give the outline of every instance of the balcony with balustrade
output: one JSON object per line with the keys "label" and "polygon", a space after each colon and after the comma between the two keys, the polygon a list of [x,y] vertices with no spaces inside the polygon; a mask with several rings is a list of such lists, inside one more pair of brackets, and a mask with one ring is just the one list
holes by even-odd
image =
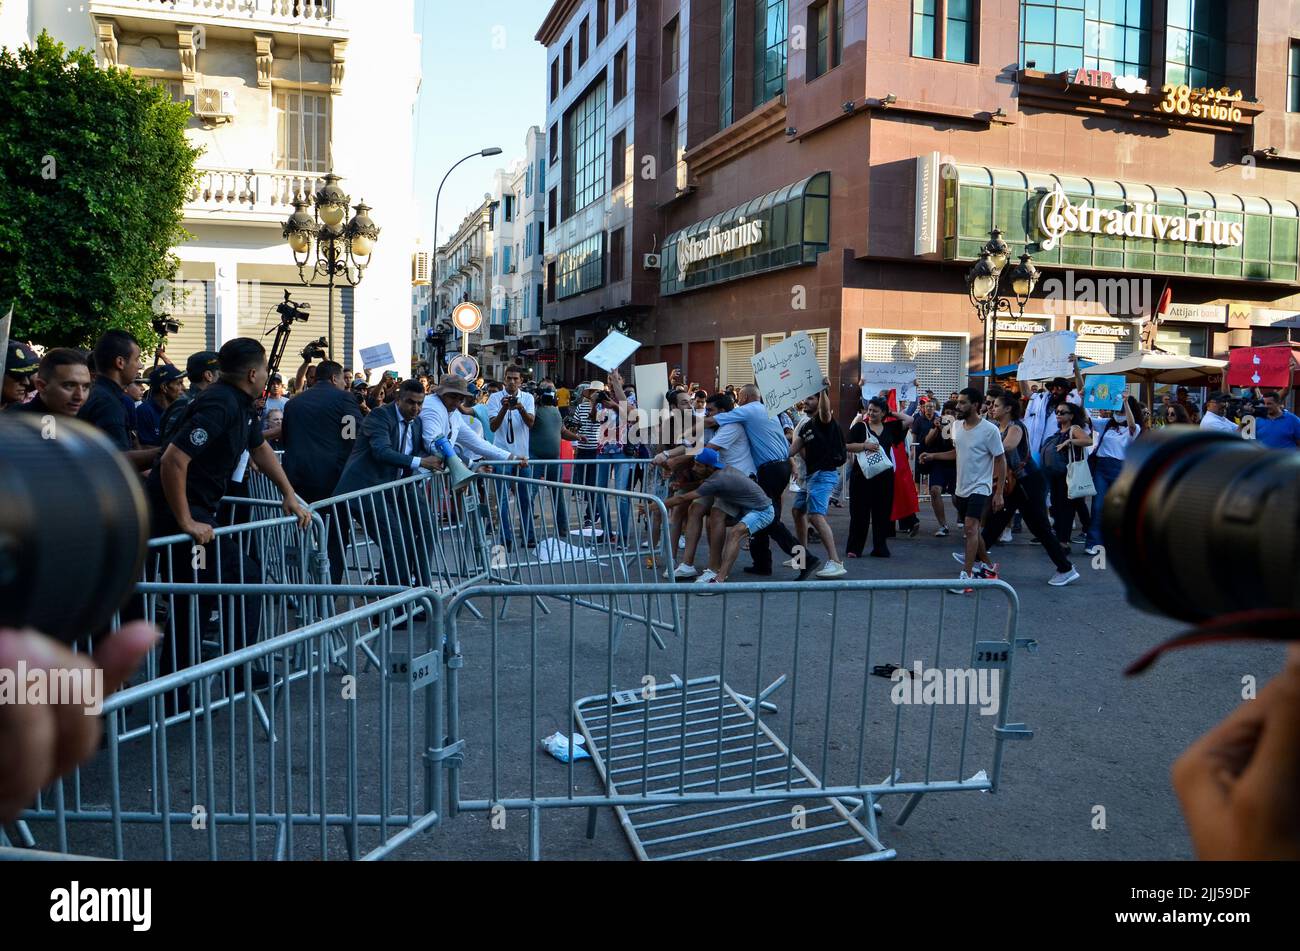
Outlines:
{"label": "balcony with balustrade", "polygon": [[231,35],[251,30],[309,42],[318,38],[328,40],[346,38],[348,28],[339,15],[356,11],[346,9],[352,0],[90,0],[86,8],[92,18],[113,19],[121,29],[147,33],[157,32],[161,24],[172,23],[201,27],[211,36]]}
{"label": "balcony with balustrade", "polygon": [[261,223],[279,225],[294,212],[293,203],[299,198],[310,201],[314,192],[325,183],[316,173],[304,172],[214,168],[201,167],[191,194],[184,207],[185,221],[193,223]]}

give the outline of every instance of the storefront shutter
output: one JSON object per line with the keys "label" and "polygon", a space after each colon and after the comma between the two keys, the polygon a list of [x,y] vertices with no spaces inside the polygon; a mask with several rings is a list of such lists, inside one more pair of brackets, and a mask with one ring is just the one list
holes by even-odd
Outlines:
{"label": "storefront shutter", "polygon": [[760,352],[768,349],[785,339],[786,335],[783,331],[782,333],[764,334],[761,338],[761,343]]}
{"label": "storefront shutter", "polygon": [[[328,338],[328,287],[284,284],[249,282],[240,285],[238,322],[239,336],[256,338],[270,350],[280,318],[275,309],[283,300],[286,289],[292,302],[310,304],[309,321],[294,323],[280,370],[287,378],[293,375],[301,363],[300,353],[308,343],[322,337]],[[353,341],[353,288],[336,288],[334,294],[334,352],[329,355],[350,370],[359,371],[362,367],[352,367]]]}
{"label": "storefront shutter", "polygon": [[172,317],[182,324],[180,332],[169,337],[167,347],[168,356],[175,365],[184,370],[189,356],[196,352],[219,349],[215,346],[215,314],[213,283],[209,281],[185,281],[184,288],[187,292],[182,299],[178,294]]}
{"label": "storefront shutter", "polygon": [[817,361],[824,375],[829,376],[829,330],[825,329],[807,331],[808,335],[813,342],[815,347]]}
{"label": "storefront shutter", "polygon": [[939,399],[946,399],[948,394],[968,386],[967,342],[963,337],[879,334],[864,332],[861,359],[865,362],[890,362],[913,361],[917,364],[918,390],[933,390]]}
{"label": "storefront shutter", "polygon": [[721,379],[720,383],[723,388],[729,385],[739,386],[755,381],[751,359],[755,354],[754,337],[749,337],[726,339],[722,341]]}

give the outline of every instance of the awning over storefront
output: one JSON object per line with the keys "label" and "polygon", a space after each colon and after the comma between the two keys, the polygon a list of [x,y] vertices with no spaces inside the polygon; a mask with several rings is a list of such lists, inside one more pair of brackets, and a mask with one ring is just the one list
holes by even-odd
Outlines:
{"label": "awning over storefront", "polygon": [[815,263],[818,255],[829,249],[830,172],[821,172],[668,235],[661,254],[660,293],[665,296],[789,267]]}
{"label": "awning over storefront", "polygon": [[1300,208],[1292,201],[1174,187],[957,164],[943,166],[944,199],[943,254],[947,260],[975,260],[993,227],[1000,229],[1016,255],[1028,250],[1036,264],[1118,271],[1258,281],[1295,283],[1300,265]]}

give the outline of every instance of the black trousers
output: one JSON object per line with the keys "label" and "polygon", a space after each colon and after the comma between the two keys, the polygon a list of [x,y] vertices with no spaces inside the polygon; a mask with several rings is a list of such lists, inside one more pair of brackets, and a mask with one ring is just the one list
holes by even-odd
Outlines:
{"label": "black trousers", "polygon": [[1015,487],[1005,499],[1005,505],[999,512],[990,512],[981,535],[987,548],[992,549],[1003,532],[1018,512],[1023,522],[1042,546],[1059,572],[1065,573],[1071,570],[1072,564],[1065,556],[1055,532],[1049,522],[1044,500],[1046,491],[1043,473],[1034,470],[1019,478]]}
{"label": "black trousers", "polygon": [[[409,586],[413,579],[418,584],[429,584],[432,566],[427,538],[437,535],[429,505],[420,484],[389,491],[401,493],[395,498],[387,494],[382,498],[364,497],[334,506],[329,531],[328,552],[331,582],[338,585],[344,577],[346,551],[352,547],[354,518],[360,520],[366,535],[379,551],[380,569],[374,582],[386,585]],[[357,559],[359,568],[368,563],[365,559]]]}
{"label": "black trousers", "polygon": [[1051,505],[1051,516],[1056,536],[1062,544],[1069,544],[1071,540],[1071,530],[1076,514],[1079,518],[1082,529],[1086,534],[1091,524],[1091,498],[1069,499],[1066,475],[1060,474],[1049,477]]}
{"label": "black trousers", "polygon": [[882,556],[888,554],[887,539],[892,528],[891,514],[893,501],[895,472],[892,468],[868,480],[863,475],[855,461],[850,468],[850,523],[846,553],[861,557],[869,529],[874,537],[873,554]]}
{"label": "black trousers", "polygon": [[775,460],[758,467],[756,481],[773,505],[774,517],[771,525],[751,537],[750,552],[753,566],[761,572],[771,571],[772,557],[769,541],[773,539],[786,555],[792,555],[799,541],[782,521],[782,510],[783,496],[791,477],[791,467],[788,460]]}

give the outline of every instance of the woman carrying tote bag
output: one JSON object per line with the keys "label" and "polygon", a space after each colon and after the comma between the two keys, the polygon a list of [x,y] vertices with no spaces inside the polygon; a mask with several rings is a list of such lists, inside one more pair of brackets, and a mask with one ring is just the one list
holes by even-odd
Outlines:
{"label": "woman carrying tote bag", "polygon": [[887,422],[888,404],[877,396],[869,401],[865,419],[852,426],[846,448],[855,459],[850,474],[850,526],[846,550],[849,557],[861,557],[869,528],[872,532],[874,544],[871,553],[872,557],[889,557],[887,543],[888,533],[892,525],[891,514],[894,498],[894,480],[893,449],[905,440],[906,433],[901,421],[896,419]]}
{"label": "woman carrying tote bag", "polygon": [[[1051,502],[1051,516],[1056,537],[1065,550],[1069,551],[1071,530],[1075,516],[1079,513],[1085,532],[1090,525],[1090,513],[1086,499],[1070,498],[1068,483],[1069,468],[1073,455],[1091,446],[1093,439],[1087,416],[1081,407],[1064,401],[1055,408],[1057,430],[1046,437],[1041,447],[1042,468],[1048,479]],[[1086,451],[1083,455],[1086,472]]]}

